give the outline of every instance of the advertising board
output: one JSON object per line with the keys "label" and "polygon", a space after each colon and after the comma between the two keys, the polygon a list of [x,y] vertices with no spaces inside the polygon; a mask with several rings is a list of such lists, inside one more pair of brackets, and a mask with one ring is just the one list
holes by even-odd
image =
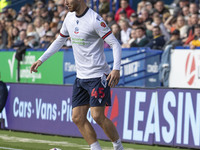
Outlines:
{"label": "advertising board", "polygon": [[171,67],[169,81],[169,87],[191,88],[200,88],[200,50],[179,49],[177,50],[173,50],[173,52],[171,54]]}
{"label": "advertising board", "polygon": [[[105,111],[105,115],[112,120],[118,131],[121,139],[126,142],[146,144],[168,145],[173,146],[193,148],[200,149],[200,94],[199,90],[190,89],[155,89],[133,88],[113,88],[111,91],[112,107],[106,107]],[[5,119],[5,124],[7,129],[32,132],[52,134],[78,137],[82,137],[74,123],[72,121],[72,86],[24,84],[10,84],[8,86],[9,94],[7,104],[0,116]],[[91,116],[90,111],[87,113],[87,118],[92,125],[96,130],[98,138],[108,140],[108,139],[100,127],[96,123]]]}
{"label": "advertising board", "polygon": [[[63,63],[63,52],[59,52],[54,55],[45,62],[39,68],[37,73],[30,73],[30,69],[31,65],[45,52],[39,51],[27,51],[25,54],[23,61],[20,62],[20,82],[23,83],[34,83],[53,84],[63,84],[63,67],[62,69]],[[0,52],[0,67],[1,79],[5,82],[17,82],[17,65],[18,61],[15,57],[15,52],[11,51],[3,51],[5,52]]]}

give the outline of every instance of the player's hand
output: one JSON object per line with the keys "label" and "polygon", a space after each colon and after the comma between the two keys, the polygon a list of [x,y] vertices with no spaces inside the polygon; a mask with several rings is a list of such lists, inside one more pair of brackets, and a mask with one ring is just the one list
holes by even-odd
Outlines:
{"label": "player's hand", "polygon": [[30,69],[30,73],[34,72],[38,72],[37,69],[42,63],[42,61],[38,60],[34,63],[33,63]]}
{"label": "player's hand", "polygon": [[114,87],[118,84],[120,77],[120,71],[118,70],[112,70],[109,75],[108,74],[107,80],[109,80],[108,86],[113,87]]}

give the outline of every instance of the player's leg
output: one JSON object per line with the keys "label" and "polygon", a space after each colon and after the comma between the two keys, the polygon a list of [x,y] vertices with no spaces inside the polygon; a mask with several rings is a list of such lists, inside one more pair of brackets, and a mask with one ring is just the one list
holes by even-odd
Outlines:
{"label": "player's leg", "polygon": [[91,145],[91,144],[96,142],[97,140],[96,134],[93,128],[87,119],[88,118],[86,118],[89,107],[89,105],[83,105],[85,106],[80,106],[73,108],[72,119],[74,123],[75,123],[79,130],[82,135],[89,145]]}
{"label": "player's leg", "polygon": [[97,123],[104,131],[107,136],[109,137],[112,142],[113,142],[119,139],[119,136],[115,126],[114,125],[111,120],[107,118],[104,114],[104,111],[105,107],[103,106],[101,107],[91,107],[91,114],[93,118]]}
{"label": "player's leg", "polygon": [[73,121],[77,126],[80,132],[88,144],[90,145],[91,149],[92,150],[101,150],[101,148],[97,140],[96,134],[93,128],[89,122],[86,117],[89,108],[89,104],[90,96],[85,88],[83,88],[83,80],[77,79],[76,79],[73,87],[72,102],[72,108],[73,106],[72,115],[72,119]]}
{"label": "player's leg", "polygon": [[89,87],[90,98],[91,114],[93,118],[101,127],[104,131],[105,133],[110,139],[113,143],[113,146],[115,150],[123,150],[123,147],[119,138],[118,132],[117,132],[116,128],[110,119],[107,118],[104,114],[105,106],[111,106],[111,102],[110,87],[108,86],[107,85],[106,75],[104,75],[100,78],[93,79],[87,84],[91,85]]}
{"label": "player's leg", "polygon": [[105,106],[102,106],[98,107],[91,107],[91,114],[93,118],[97,123],[104,131],[108,138],[113,142],[113,146],[115,150],[123,150],[123,147],[117,131],[116,128],[110,119],[107,118],[104,114]]}

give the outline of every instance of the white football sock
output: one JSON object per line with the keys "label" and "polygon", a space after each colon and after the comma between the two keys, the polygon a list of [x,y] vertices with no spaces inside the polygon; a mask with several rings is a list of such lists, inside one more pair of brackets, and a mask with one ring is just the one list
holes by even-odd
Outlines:
{"label": "white football sock", "polygon": [[94,143],[90,145],[90,149],[93,150],[102,150],[98,141],[94,142]]}
{"label": "white football sock", "polygon": [[113,144],[114,150],[124,150],[120,139],[116,140],[118,141],[112,142]]}

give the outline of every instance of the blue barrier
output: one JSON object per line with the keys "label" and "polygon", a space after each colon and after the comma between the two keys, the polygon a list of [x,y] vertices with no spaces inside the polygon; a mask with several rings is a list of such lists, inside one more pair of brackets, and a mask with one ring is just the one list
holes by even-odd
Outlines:
{"label": "blue barrier", "polygon": [[[160,86],[160,83],[158,77],[158,66],[160,62],[160,56],[161,58],[162,51],[156,50],[151,50],[147,48],[132,48],[130,49],[123,49],[122,52],[122,60],[121,71],[120,80],[118,86],[128,86],[149,87],[153,87]],[[69,51],[64,51],[63,74],[64,72],[63,78],[64,84],[72,84],[76,77],[74,76],[76,75],[75,64],[72,50],[67,50]],[[112,69],[113,62],[112,51],[111,49],[105,49],[105,55],[108,63],[111,69]]]}

